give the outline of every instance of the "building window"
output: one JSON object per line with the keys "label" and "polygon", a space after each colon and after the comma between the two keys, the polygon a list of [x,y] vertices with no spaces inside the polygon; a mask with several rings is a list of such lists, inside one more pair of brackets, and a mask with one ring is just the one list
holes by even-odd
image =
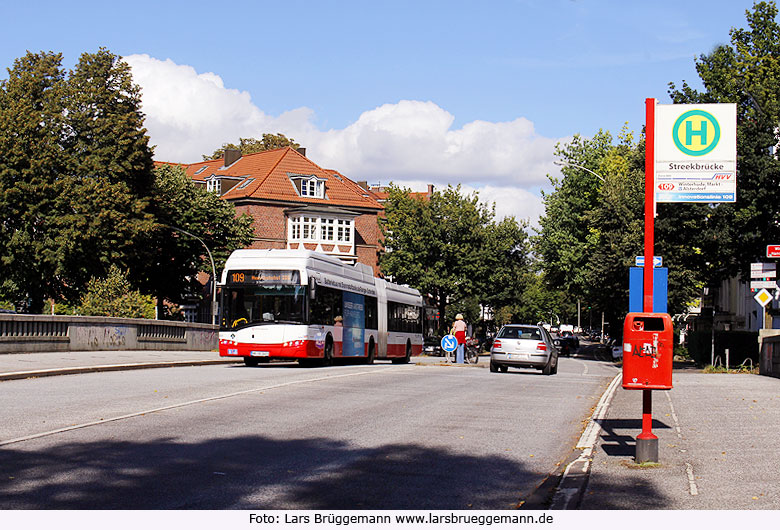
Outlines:
{"label": "building window", "polygon": [[327,218],[321,218],[321,234],[322,240],[330,242],[334,241],[335,233],[334,227],[335,225],[335,220]]}
{"label": "building window", "polygon": [[221,186],[220,185],[220,179],[218,178],[212,178],[207,180],[207,190],[211,192],[218,193],[219,195]]}
{"label": "building window", "polygon": [[302,234],[301,236],[303,240],[316,241],[318,238],[318,219],[311,217],[302,217]]}
{"label": "building window", "polygon": [[289,228],[288,239],[291,241],[303,241],[307,242],[351,244],[353,240],[353,220],[336,219],[324,217],[302,216],[289,217]]}
{"label": "building window", "polygon": [[315,176],[289,175],[290,178],[293,182],[300,196],[304,197],[325,199],[325,180]]}
{"label": "building window", "polygon": [[352,239],[352,220],[337,220],[337,241],[343,243],[351,243]]}
{"label": "building window", "polygon": [[290,218],[290,239],[295,241],[300,240],[301,236],[301,218],[297,217]]}

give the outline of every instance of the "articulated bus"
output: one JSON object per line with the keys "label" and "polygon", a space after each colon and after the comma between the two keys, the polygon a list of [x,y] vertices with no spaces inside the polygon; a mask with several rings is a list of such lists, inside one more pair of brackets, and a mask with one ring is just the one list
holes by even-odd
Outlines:
{"label": "articulated bus", "polygon": [[412,355],[420,355],[423,347],[423,299],[417,290],[373,277],[372,268],[362,264],[348,265],[333,257],[306,250],[266,250],[245,249],[234,251],[228,259],[221,279],[219,351],[221,357],[241,357],[248,367],[275,359],[298,360],[301,365],[327,365],[337,358],[353,359],[370,364],[376,359],[388,359],[396,363],[408,363]]}

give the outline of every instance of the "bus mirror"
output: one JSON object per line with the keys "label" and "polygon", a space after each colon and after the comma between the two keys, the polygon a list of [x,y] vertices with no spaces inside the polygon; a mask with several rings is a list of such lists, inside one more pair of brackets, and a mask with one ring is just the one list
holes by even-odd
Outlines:
{"label": "bus mirror", "polygon": [[309,281],[309,298],[313,300],[315,299],[316,295],[316,279],[310,276]]}

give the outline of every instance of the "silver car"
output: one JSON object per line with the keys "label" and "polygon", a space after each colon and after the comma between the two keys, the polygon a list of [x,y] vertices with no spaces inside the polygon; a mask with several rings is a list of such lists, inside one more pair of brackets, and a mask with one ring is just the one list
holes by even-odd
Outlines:
{"label": "silver car", "polygon": [[540,369],[544,375],[552,375],[557,373],[558,363],[558,352],[549,333],[541,325],[511,324],[502,327],[496,337],[491,348],[490,372],[505,372],[511,367]]}

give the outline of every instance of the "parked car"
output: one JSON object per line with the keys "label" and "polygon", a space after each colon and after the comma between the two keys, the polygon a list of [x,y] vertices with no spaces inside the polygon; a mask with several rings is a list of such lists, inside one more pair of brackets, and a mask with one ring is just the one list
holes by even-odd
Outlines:
{"label": "parked car", "polygon": [[490,372],[507,372],[509,367],[526,368],[535,368],[541,370],[544,375],[552,375],[557,373],[559,352],[549,332],[540,325],[522,324],[510,324],[502,327],[494,339],[491,349]]}
{"label": "parked car", "polygon": [[441,339],[437,337],[425,337],[424,339],[423,354],[431,356],[442,356],[444,353],[440,346]]}

